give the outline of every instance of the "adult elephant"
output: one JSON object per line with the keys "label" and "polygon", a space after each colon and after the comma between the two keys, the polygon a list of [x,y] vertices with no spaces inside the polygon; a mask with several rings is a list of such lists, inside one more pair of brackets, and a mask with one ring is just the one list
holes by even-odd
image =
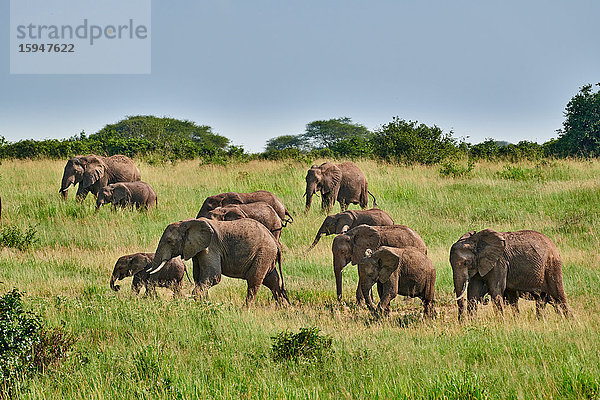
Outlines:
{"label": "adult elephant", "polygon": [[[193,277],[195,284],[193,295],[197,298],[203,298],[210,288],[220,282],[222,275],[246,280],[248,286],[246,300],[246,305],[252,303],[261,284],[267,286],[272,292],[277,303],[289,302],[284,286],[281,268],[281,249],[271,233],[261,223],[248,218],[232,221],[214,221],[203,218],[185,220],[168,225],[159,242],[149,272],[153,274],[159,272],[171,258],[179,256],[186,260],[193,258]],[[280,264],[278,273],[275,262]]]}
{"label": "adult elephant", "polygon": [[336,214],[327,216],[319,229],[313,242],[309,249],[312,249],[319,241],[322,235],[340,234],[345,232],[362,224],[374,226],[387,226],[394,225],[393,219],[383,210],[373,208],[368,210],[349,210]]}
{"label": "adult elephant", "polygon": [[208,213],[209,219],[221,221],[231,221],[246,218],[254,219],[264,225],[273,235],[278,242],[280,239],[282,228],[282,224],[281,220],[273,208],[268,204],[264,202],[255,202],[255,203],[231,205],[216,208]]}
{"label": "adult elephant", "polygon": [[472,231],[465,234],[450,248],[450,261],[453,271],[454,288],[457,296],[458,318],[463,319],[465,296],[469,302],[467,311],[471,314],[475,313],[477,301],[488,291],[499,313],[503,312],[504,295],[509,302],[515,302],[521,293],[533,293],[536,300],[553,303],[557,312],[566,316],[572,316],[563,287],[562,268],[561,258],[555,245],[548,237],[538,232],[530,230],[511,232],[498,232],[491,229],[486,229],[479,232]]}
{"label": "adult elephant", "polygon": [[90,191],[96,197],[101,189],[109,184],[120,182],[132,182],[141,180],[140,172],[133,162],[129,157],[122,155],[116,155],[109,157],[104,157],[91,154],[86,156],[77,156],[67,161],[64,171],[60,191],[63,199],[67,199],[69,186],[78,184],[76,199],[82,201]]}
{"label": "adult elephant", "polygon": [[[427,248],[423,240],[418,233],[406,226],[401,225],[383,226],[374,226],[360,225],[335,238],[332,245],[334,274],[336,281],[337,297],[340,302],[342,299],[342,270],[349,262],[356,266],[364,256],[367,249],[376,250],[383,246],[388,246],[400,248],[409,247],[414,247],[423,254],[427,254]],[[360,306],[364,301],[363,293],[360,289],[360,279],[356,293],[357,302]]]}
{"label": "adult elephant", "polygon": [[270,192],[265,190],[260,190],[247,193],[227,192],[207,197],[203,203],[200,210],[195,218],[209,218],[209,212],[219,207],[223,207],[229,205],[242,204],[246,204],[258,202],[265,202],[273,208],[281,220],[284,225],[288,222],[293,222],[293,218],[280,199]]}
{"label": "adult elephant", "polygon": [[373,199],[373,207],[377,206],[375,197],[369,192],[366,178],[362,171],[352,162],[346,162],[339,164],[325,162],[319,166],[313,165],[308,171],[306,177],[306,188],[305,192],[306,200],[306,210],[310,209],[312,201],[312,197],[317,191],[321,192],[322,202],[322,209],[327,212],[331,210],[336,200],[340,203],[341,211],[347,210],[349,204],[359,204],[362,209],[367,208],[368,198],[369,194]]}

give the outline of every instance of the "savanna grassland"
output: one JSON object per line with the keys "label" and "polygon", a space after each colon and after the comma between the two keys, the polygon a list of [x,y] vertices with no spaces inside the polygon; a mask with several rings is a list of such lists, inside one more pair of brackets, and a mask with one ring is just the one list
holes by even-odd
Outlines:
{"label": "savanna grassland", "polygon": [[[148,213],[102,209],[95,215],[92,195],[82,204],[75,204],[73,188],[66,203],[57,194],[65,161],[2,161],[0,180],[4,225],[36,226],[38,242],[25,251],[0,248],[0,293],[16,288],[24,292],[28,307],[41,315],[49,324],[71,330],[78,338],[71,355],[57,368],[36,377],[18,394],[23,398],[65,399],[164,398],[510,398],[533,399],[600,398],[600,161],[548,161],[537,164],[477,164],[466,178],[441,177],[438,167],[403,167],[367,161],[357,162],[366,175],[379,204],[399,223],[412,227],[424,238],[437,271],[436,291],[438,319],[422,322],[420,300],[394,299],[392,316],[380,321],[355,306],[356,267],[348,265],[344,271],[344,305],[336,302],[331,250],[332,236],[323,238],[314,250],[306,252],[323,218],[317,197],[309,214],[304,214],[304,179],[308,165],[295,162],[250,162],[225,166],[201,165],[196,161],[156,166],[137,161],[144,181],[152,184],[158,195],[158,208]],[[130,277],[123,283],[120,293],[111,292],[108,283],[116,259],[124,254],[154,250],[167,223],[195,216],[205,196],[226,191],[250,191],[268,189],[282,199],[296,220],[283,231],[285,281],[292,305],[284,309],[276,306],[269,291],[262,286],[255,306],[244,309],[245,282],[227,278],[210,290],[208,302],[196,302],[189,298],[173,300],[166,289],[159,289],[160,299],[134,298],[129,292]],[[482,306],[477,318],[458,324],[448,253],[451,245],[465,232],[489,227],[498,230],[534,229],[545,233],[556,243],[562,255],[565,290],[576,319],[563,320],[548,306],[543,319],[536,319],[533,302],[521,300],[521,315],[515,316],[507,309],[503,318],[496,317],[491,305]],[[320,361],[280,362],[271,359],[271,338],[282,331],[315,326],[333,339],[333,355]],[[192,285],[186,281],[185,294],[190,295]]]}

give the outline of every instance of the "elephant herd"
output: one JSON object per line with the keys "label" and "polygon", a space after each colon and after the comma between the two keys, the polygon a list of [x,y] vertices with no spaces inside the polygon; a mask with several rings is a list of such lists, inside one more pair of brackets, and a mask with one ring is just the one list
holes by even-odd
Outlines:
{"label": "elephant herd", "polygon": [[[153,294],[155,286],[170,287],[179,297],[186,268],[181,259],[193,261],[193,297],[202,298],[223,276],[247,280],[246,304],[252,303],[260,286],[264,285],[270,289],[277,303],[284,305],[289,303],[282,270],[282,246],[280,242],[282,229],[295,221],[281,200],[269,191],[259,190],[251,193],[228,192],[210,196],[205,199],[196,217],[169,224],[163,232],[155,253],[137,253],[118,258],[109,283],[113,290],[120,290],[117,281],[133,275],[132,291],[137,294],[144,285],[148,294]],[[378,314],[389,312],[392,299],[398,295],[421,298],[425,317],[435,317],[434,299],[436,270],[427,253],[427,246],[419,234],[407,226],[397,225],[387,213],[377,207],[376,199],[368,189],[365,175],[355,164],[348,162],[337,164],[328,162],[310,167],[306,176],[306,210],[310,209],[312,196],[320,191],[323,210],[329,212],[337,200],[342,212],[327,216],[318,230],[309,250],[315,247],[323,235],[337,235],[332,243],[333,265],[338,300],[342,301],[342,270],[349,263],[358,266],[359,281],[356,292],[356,301]],[[536,231],[501,232],[485,229],[466,233],[450,248],[450,257],[459,319],[463,319],[466,302],[467,314],[472,315],[488,293],[499,314],[507,303],[518,313],[518,298],[528,298],[536,301],[536,311],[539,316],[547,303],[551,303],[559,314],[572,316],[563,288],[561,260],[556,247],[548,237]],[[60,192],[66,200],[69,187],[78,183],[77,198],[83,200],[89,191],[97,197],[97,209],[104,204],[123,207],[151,208],[157,201],[156,193],[149,185],[141,181],[139,170],[127,156],[102,157],[90,155],[76,157],[68,161],[64,171]],[[380,304],[373,303],[372,288],[376,285]],[[347,210],[349,204],[358,204],[362,210]],[[369,194],[373,199],[373,208],[366,210]]]}

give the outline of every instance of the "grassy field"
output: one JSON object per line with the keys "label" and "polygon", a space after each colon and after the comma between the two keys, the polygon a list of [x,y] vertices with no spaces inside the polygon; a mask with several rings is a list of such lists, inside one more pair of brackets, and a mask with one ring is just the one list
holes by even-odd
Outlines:
{"label": "grassy field", "polygon": [[[392,316],[382,321],[374,320],[366,310],[355,308],[356,266],[344,269],[344,306],[336,303],[331,251],[332,237],[324,237],[313,251],[306,252],[323,218],[317,197],[309,214],[303,214],[304,179],[308,165],[290,162],[255,162],[225,166],[202,166],[196,161],[159,166],[138,163],[143,177],[158,193],[158,208],[148,213],[112,211],[106,206],[95,215],[91,196],[82,204],[75,204],[73,188],[66,203],[58,195],[64,161],[4,161],[0,167],[0,192],[3,202],[3,225],[36,226],[38,242],[25,252],[0,247],[0,293],[15,287],[25,292],[27,304],[55,327],[62,324],[79,338],[72,354],[59,368],[34,379],[19,396],[44,399],[183,398],[441,398],[445,399],[484,398],[557,399],[600,398],[600,162],[552,161],[539,164],[478,164],[467,178],[441,178],[437,167],[400,167],[368,161],[359,162],[379,203],[397,222],[412,227],[424,238],[437,271],[436,293],[438,318],[432,322],[419,319],[420,300],[394,299]],[[195,302],[190,298],[173,300],[165,289],[159,289],[160,299],[134,298],[128,291],[130,277],[116,294],[107,285],[115,262],[123,254],[154,250],[166,224],[195,216],[205,196],[226,191],[268,189],[280,197],[295,217],[295,223],[283,230],[285,280],[292,304],[289,308],[276,307],[269,291],[262,286],[255,307],[244,309],[245,281],[226,278],[210,291],[209,302]],[[536,319],[533,302],[521,300],[521,314],[515,317],[508,309],[503,319],[495,316],[491,305],[483,306],[475,319],[458,324],[448,255],[450,246],[465,232],[489,227],[498,230],[534,229],[545,233],[556,243],[562,255],[565,289],[576,319],[563,321],[549,306],[542,320]],[[271,360],[271,337],[282,331],[316,326],[333,339],[333,356],[318,362],[281,363]],[[185,294],[190,295],[192,285],[186,281]]]}

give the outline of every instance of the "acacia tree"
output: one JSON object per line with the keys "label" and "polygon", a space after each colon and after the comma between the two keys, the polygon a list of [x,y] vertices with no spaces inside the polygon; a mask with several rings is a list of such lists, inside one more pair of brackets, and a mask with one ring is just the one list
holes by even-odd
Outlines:
{"label": "acacia tree", "polygon": [[[594,91],[592,84],[587,84],[580,88],[580,90],[568,103],[565,110],[565,119],[562,129],[558,130],[559,138],[551,144],[553,152],[562,155],[579,155],[587,157],[591,157],[600,156],[600,90]],[[600,83],[594,85],[600,88]]]}
{"label": "acacia tree", "polygon": [[350,117],[344,117],[334,119],[314,121],[306,125],[305,133],[302,136],[304,140],[311,149],[318,149],[331,148],[339,142],[345,140],[355,137],[364,138],[370,136],[370,131],[361,124],[353,123]]}

